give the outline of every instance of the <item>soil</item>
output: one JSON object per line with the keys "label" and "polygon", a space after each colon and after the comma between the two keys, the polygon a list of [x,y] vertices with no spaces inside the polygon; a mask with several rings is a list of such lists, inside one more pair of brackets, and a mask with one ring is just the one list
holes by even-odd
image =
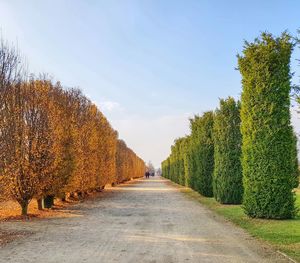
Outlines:
{"label": "soil", "polygon": [[9,262],[20,263],[33,262],[46,263],[50,262],[71,263],[84,262],[97,263],[108,263],[117,262],[124,263],[141,262],[145,263],[202,262],[256,262],[290,262],[264,244],[251,237],[241,229],[219,217],[196,201],[186,196],[180,192],[180,188],[169,181],[159,177],[146,179],[133,180],[125,184],[110,188],[88,200],[68,207],[68,216],[55,217],[22,221],[11,221],[1,222],[0,227],[3,231],[15,233],[22,233],[14,240],[0,247],[0,262]]}

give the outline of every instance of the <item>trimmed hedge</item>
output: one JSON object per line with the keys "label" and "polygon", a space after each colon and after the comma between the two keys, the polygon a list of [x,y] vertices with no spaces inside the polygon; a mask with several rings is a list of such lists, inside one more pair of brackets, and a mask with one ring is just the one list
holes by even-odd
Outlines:
{"label": "trimmed hedge", "polygon": [[214,161],[213,132],[213,112],[211,111],[203,114],[203,116],[196,116],[190,120],[191,135],[175,140],[173,146],[171,146],[171,154],[166,160],[162,162],[162,175],[167,178],[179,184],[193,188],[204,196],[213,196],[212,177]]}
{"label": "trimmed hedge", "polygon": [[299,166],[298,154],[297,147],[297,137],[295,133],[293,135],[293,146],[291,150],[291,155],[292,157],[291,162],[292,160],[292,165],[294,173],[294,175],[292,179],[293,181],[293,188],[297,188],[299,185],[299,175],[300,177]]}
{"label": "trimmed hedge", "polygon": [[220,203],[229,204],[238,204],[242,202],[245,213],[251,217],[283,219],[294,217],[296,210],[293,189],[299,185],[299,176],[297,152],[297,140],[290,123],[290,97],[291,86],[290,57],[294,46],[289,35],[285,33],[275,39],[271,34],[263,33],[260,39],[256,39],[253,43],[246,43],[242,56],[238,56],[239,69],[242,75],[243,92],[240,103],[231,98],[220,100],[220,108],[214,112],[207,112],[190,120],[191,135],[176,140],[171,149],[171,154],[162,164],[162,175],[173,181],[192,188],[205,196],[214,196]]}
{"label": "trimmed hedge", "polygon": [[184,185],[190,187],[191,185],[191,181],[192,165],[191,159],[192,155],[191,148],[191,138],[190,136],[186,136],[184,141],[183,144],[183,149],[182,147],[183,155],[184,172],[184,176],[185,182],[184,180]]}
{"label": "trimmed hedge", "polygon": [[243,55],[238,57],[238,63],[242,78],[243,89],[241,99],[241,130],[243,138],[242,149],[242,162],[244,189],[243,206],[246,214],[252,217],[281,219],[295,216],[294,196],[293,192],[295,173],[292,153],[295,142],[292,127],[290,123],[290,100],[291,82],[290,61],[293,44],[289,35],[285,33],[276,38],[267,33],[263,33],[260,39],[256,39],[253,43],[245,43]]}
{"label": "trimmed hedge", "polygon": [[171,147],[171,154],[166,160],[162,162],[162,175],[167,178],[179,184],[193,188],[204,196],[213,196],[212,177],[214,165],[213,127],[213,112],[209,111],[200,116],[196,116],[190,120],[191,135],[175,140],[173,145]]}
{"label": "trimmed hedge", "polygon": [[221,99],[220,102],[220,108],[215,111],[213,131],[214,133],[214,169],[213,180],[214,196],[219,203],[228,204],[240,204],[242,200],[243,190],[242,180],[241,153],[241,144],[240,121],[240,106],[239,102],[235,102],[233,98],[229,97],[227,100]]}
{"label": "trimmed hedge", "polygon": [[176,140],[175,140],[174,144],[171,148],[171,153],[168,159],[163,162],[162,165],[162,170],[163,176],[179,184],[184,185],[185,185],[186,180],[185,175],[184,152],[185,146],[185,138],[180,138]]}
{"label": "trimmed hedge", "polygon": [[214,156],[213,133],[213,111],[209,111],[204,113],[201,117],[197,116],[191,120],[191,132],[192,146],[194,154],[193,159],[193,167],[192,184],[195,190],[204,196],[209,197],[213,196],[212,178],[214,167]]}

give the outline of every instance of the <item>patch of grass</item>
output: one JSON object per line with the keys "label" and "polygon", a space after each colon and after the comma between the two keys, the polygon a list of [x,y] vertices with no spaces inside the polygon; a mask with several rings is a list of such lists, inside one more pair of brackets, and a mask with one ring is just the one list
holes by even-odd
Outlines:
{"label": "patch of grass", "polygon": [[[237,225],[245,229],[253,236],[265,241],[273,246],[277,250],[284,252],[292,258],[300,262],[300,210],[296,218],[287,220],[277,220],[255,219],[250,218],[244,214],[243,208],[239,205],[224,205],[220,204],[213,198],[207,198],[188,188],[182,188],[182,192],[191,197],[198,200],[198,201],[217,213],[223,216]],[[296,196],[296,202],[298,209],[300,206],[300,191],[297,189]]]}

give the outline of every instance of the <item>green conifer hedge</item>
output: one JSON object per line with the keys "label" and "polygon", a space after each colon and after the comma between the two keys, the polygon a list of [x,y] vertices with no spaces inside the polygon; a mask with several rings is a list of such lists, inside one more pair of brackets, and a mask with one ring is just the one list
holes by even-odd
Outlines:
{"label": "green conifer hedge", "polygon": [[241,121],[242,143],[242,160],[244,191],[243,206],[246,214],[252,217],[281,219],[282,218],[290,218],[295,215],[294,196],[292,192],[294,184],[295,173],[292,154],[294,145],[293,132],[290,122],[290,100],[291,82],[290,61],[293,44],[289,35],[285,33],[276,38],[267,33],[263,33],[260,38],[251,43],[246,42],[242,56],[238,56],[238,63],[242,78],[243,89],[241,99]]}
{"label": "green conifer hedge", "polygon": [[214,167],[214,155],[213,132],[213,111],[209,111],[204,113],[201,117],[197,116],[191,120],[191,135],[193,142],[194,154],[193,158],[194,164],[193,163],[194,169],[192,177],[194,189],[204,196],[209,197],[213,196],[212,178]]}
{"label": "green conifer hedge", "polygon": [[214,195],[217,201],[224,204],[241,204],[243,192],[242,178],[241,155],[241,144],[240,121],[240,104],[230,97],[226,100],[222,99],[220,101],[220,108],[215,111],[213,131],[214,139],[214,168],[213,181]]}

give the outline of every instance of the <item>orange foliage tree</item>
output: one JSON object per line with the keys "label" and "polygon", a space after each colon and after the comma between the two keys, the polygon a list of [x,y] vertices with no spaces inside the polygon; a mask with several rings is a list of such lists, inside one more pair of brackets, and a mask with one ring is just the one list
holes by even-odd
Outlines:
{"label": "orange foliage tree", "polygon": [[117,145],[116,163],[117,171],[117,183],[118,183],[129,180],[133,178],[141,177],[145,172],[146,168],[144,161],[137,156],[131,149],[127,147],[126,143],[122,140],[118,140]]}
{"label": "orange foliage tree", "polygon": [[59,83],[54,84],[44,77],[36,78],[32,76],[28,78],[23,70],[20,57],[14,49],[1,42],[0,47],[0,186],[2,196],[15,200],[21,205],[22,215],[27,215],[28,204],[34,198],[38,199],[39,208],[43,209],[43,201],[46,197],[48,207],[51,207],[54,196],[64,198],[67,193],[83,196],[91,191],[101,189],[107,184],[113,184],[121,182],[137,177],[143,176],[145,169],[145,163],[130,149],[126,146],[125,142],[118,140],[118,133],[113,129],[108,121],[98,108],[77,89],[64,90]]}

